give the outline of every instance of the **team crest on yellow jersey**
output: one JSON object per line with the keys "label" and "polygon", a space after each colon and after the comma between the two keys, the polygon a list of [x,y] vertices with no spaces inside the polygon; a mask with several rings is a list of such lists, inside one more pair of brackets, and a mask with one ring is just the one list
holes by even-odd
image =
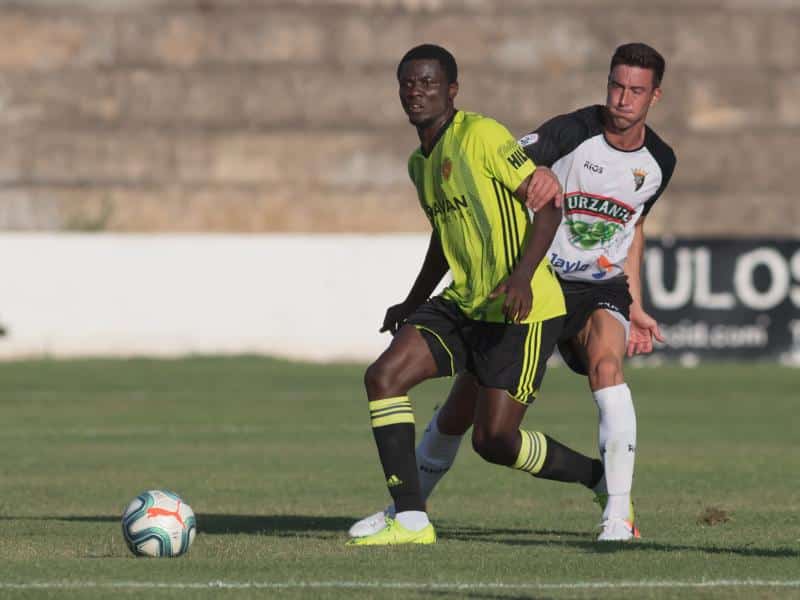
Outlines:
{"label": "team crest on yellow jersey", "polygon": [[441,169],[441,174],[445,181],[449,179],[452,169],[452,163],[449,158],[445,157],[442,162]]}
{"label": "team crest on yellow jersey", "polygon": [[645,179],[647,175],[647,172],[640,168],[632,169],[633,177],[634,177],[635,191],[637,191],[643,186]]}

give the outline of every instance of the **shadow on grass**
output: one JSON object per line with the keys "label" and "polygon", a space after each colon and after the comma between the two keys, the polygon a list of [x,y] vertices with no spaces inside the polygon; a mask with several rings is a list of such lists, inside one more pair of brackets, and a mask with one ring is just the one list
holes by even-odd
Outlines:
{"label": "shadow on grass", "polygon": [[[285,536],[292,536],[312,532],[339,534],[345,532],[358,519],[354,517],[336,516],[274,515],[248,515],[204,514],[197,514],[198,530],[206,534],[259,534]],[[120,516],[95,515],[91,516],[0,516],[0,521],[24,520],[29,521],[96,522],[120,522]]]}
{"label": "shadow on grass", "polygon": [[[455,527],[451,529],[445,528],[437,528],[441,539],[454,540],[469,542],[485,542],[516,546],[561,546],[577,548],[594,554],[612,554],[618,552],[672,552],[677,551],[700,552],[708,554],[728,554],[749,557],[786,558],[795,557],[800,558],[800,550],[789,548],[761,548],[748,544],[737,546],[697,546],[663,543],[653,541],[611,542],[597,543],[584,532],[568,532],[552,530],[509,530],[475,529]],[[519,536],[543,536],[550,539],[523,539]],[[556,539],[570,535],[573,539]],[[574,536],[584,538],[583,540],[575,540]],[[512,533],[515,537],[508,537],[508,533]]]}
{"label": "shadow on grass", "polygon": [[[694,546],[638,540],[633,542],[607,543],[597,543],[584,531],[537,529],[485,528],[450,525],[437,526],[440,541],[479,542],[521,547],[548,547],[559,546],[570,547],[596,554],[612,554],[618,552],[672,552],[677,551],[700,552],[708,554],[728,554],[747,557],[800,558],[800,550],[792,548],[761,548],[748,544],[737,546]],[[349,516],[265,515],[201,514],[197,514],[198,528],[201,533],[214,535],[243,534],[289,537],[303,536],[325,538],[344,536],[347,530],[357,518]],[[1,521],[119,522],[119,516],[96,515],[90,516],[0,516]]]}
{"label": "shadow on grass", "polygon": [[473,536],[475,542],[481,537],[487,537],[503,535],[524,536],[536,535],[540,536],[567,537],[578,537],[585,538],[587,533],[569,530],[541,529],[507,528],[494,528],[462,526],[437,526],[436,529],[440,537],[445,537],[457,539],[465,538],[468,536]]}
{"label": "shadow on grass", "polygon": [[357,519],[353,517],[333,516],[277,515],[236,515],[214,514],[202,514],[197,516],[199,530],[204,533],[215,534],[227,534],[236,533],[286,535],[293,535],[311,532],[344,533]]}

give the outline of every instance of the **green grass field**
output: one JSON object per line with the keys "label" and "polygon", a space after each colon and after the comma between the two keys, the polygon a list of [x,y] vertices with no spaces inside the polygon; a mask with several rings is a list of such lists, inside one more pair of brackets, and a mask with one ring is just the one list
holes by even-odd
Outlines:
{"label": "green grass field", "polygon": [[[637,403],[639,434],[635,496],[643,540],[624,545],[593,543],[599,512],[584,488],[542,481],[482,462],[465,442],[457,463],[432,498],[429,508],[441,541],[431,547],[345,548],[346,530],[354,520],[385,506],[387,497],[369,426],[360,365],[300,365],[257,357],[157,360],[45,361],[0,363],[2,486],[0,496],[0,598],[192,597],[435,598],[781,598],[800,597],[800,438],[799,371],[767,365],[734,365],[630,370],[627,375]],[[127,502],[142,490],[162,487],[177,491],[195,508],[200,532],[189,554],[177,559],[137,559],[128,553],[120,532],[119,517]],[[586,453],[596,454],[596,412],[584,380],[561,368],[550,370],[541,397],[525,422]],[[449,380],[427,383],[412,394],[420,431],[448,389]]]}

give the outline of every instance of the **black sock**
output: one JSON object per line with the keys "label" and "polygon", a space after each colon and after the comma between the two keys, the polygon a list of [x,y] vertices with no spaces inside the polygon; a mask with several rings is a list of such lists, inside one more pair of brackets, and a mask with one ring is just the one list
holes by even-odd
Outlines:
{"label": "black sock", "polygon": [[413,413],[407,396],[370,401],[370,413],[374,436],[389,492],[392,497],[397,512],[412,510],[424,512],[425,508],[420,492],[415,452],[415,431]]}
{"label": "black sock", "polygon": [[567,447],[545,434],[547,442],[547,451],[544,462],[536,477],[565,482],[578,482],[591,489],[597,485],[604,474],[604,470],[602,462],[579,453]]}

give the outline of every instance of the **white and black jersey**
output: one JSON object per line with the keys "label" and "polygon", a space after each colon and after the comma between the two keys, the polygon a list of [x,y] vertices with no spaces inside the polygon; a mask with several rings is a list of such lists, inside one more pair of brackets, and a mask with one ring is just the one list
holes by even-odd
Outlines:
{"label": "white and black jersey", "polygon": [[675,152],[647,125],[643,146],[631,151],[614,148],[603,134],[603,106],[595,105],[553,118],[534,131],[518,140],[535,164],[551,167],[564,188],[564,218],[550,249],[549,261],[563,280],[602,281],[621,275],[637,221],[648,212],[667,186],[676,165]]}

